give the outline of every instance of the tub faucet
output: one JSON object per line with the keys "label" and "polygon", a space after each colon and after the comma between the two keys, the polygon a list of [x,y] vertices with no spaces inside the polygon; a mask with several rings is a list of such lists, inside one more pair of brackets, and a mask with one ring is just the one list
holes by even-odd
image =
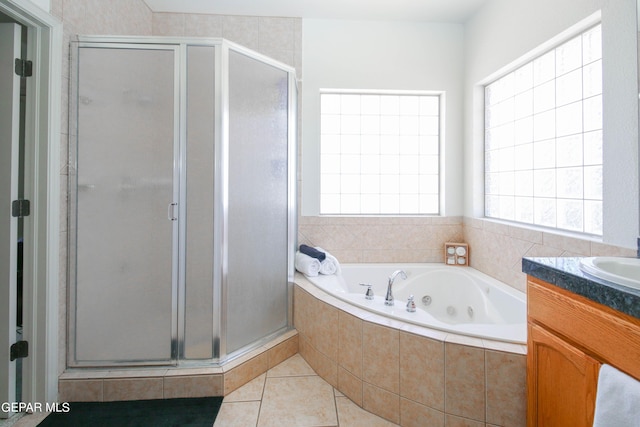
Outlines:
{"label": "tub faucet", "polygon": [[394,305],[394,299],[392,291],[392,287],[395,279],[397,275],[401,275],[402,279],[407,279],[407,274],[402,270],[397,270],[393,272],[389,278],[388,283],[388,287],[385,299],[385,305],[392,306]]}

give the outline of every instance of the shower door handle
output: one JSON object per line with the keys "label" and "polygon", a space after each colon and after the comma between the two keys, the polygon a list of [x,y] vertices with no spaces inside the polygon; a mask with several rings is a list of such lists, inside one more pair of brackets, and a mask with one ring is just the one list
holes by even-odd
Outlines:
{"label": "shower door handle", "polygon": [[177,202],[173,202],[168,205],[168,220],[172,221],[176,221],[178,219],[176,215],[175,214],[175,209],[178,204]]}

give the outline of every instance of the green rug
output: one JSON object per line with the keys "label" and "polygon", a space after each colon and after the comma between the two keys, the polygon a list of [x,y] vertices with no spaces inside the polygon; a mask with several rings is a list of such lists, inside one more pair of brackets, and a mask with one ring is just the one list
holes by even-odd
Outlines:
{"label": "green rug", "polygon": [[208,397],[204,398],[194,398],[106,402],[86,402],[70,403],[70,410],[66,413],[61,412],[49,414],[38,426],[45,427],[74,427],[93,426],[142,427],[146,426],[161,427],[169,426],[212,427],[222,402],[223,397]]}

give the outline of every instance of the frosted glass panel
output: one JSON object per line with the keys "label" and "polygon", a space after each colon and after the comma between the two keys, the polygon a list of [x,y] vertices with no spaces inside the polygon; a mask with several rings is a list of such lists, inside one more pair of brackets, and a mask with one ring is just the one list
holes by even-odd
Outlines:
{"label": "frosted glass panel", "polygon": [[[587,233],[601,229],[601,215],[597,211],[601,205],[602,195],[597,172],[602,164],[602,92],[601,29],[598,25],[563,43],[541,56],[485,86],[485,195],[485,216],[511,220],[510,209],[505,208],[505,197],[510,196],[513,186],[504,181],[497,184],[494,174],[515,171],[515,220]],[[530,179],[522,180],[524,173],[533,177],[533,188]],[[525,202],[525,197],[537,198]],[[509,147],[513,147],[513,156],[509,152]]]}
{"label": "frosted glass panel", "polygon": [[214,150],[215,52],[214,46],[189,46],[187,50],[187,137],[186,148],[187,174],[186,179],[187,189],[186,193],[187,204],[185,282],[185,315],[184,356],[188,359],[201,359],[213,357],[212,345],[213,333],[213,294],[214,222]]}
{"label": "frosted glass panel", "polygon": [[170,50],[80,48],[79,58],[77,184],[77,240],[76,335],[76,361],[88,363],[106,361],[166,361],[172,359],[172,235],[174,222],[167,219],[167,208],[173,199],[174,120],[174,52]]}
{"label": "frosted glass panel", "polygon": [[229,54],[229,101],[228,228],[227,319],[227,354],[237,350],[286,326],[287,322],[288,252],[288,146],[288,73],[233,51]]}

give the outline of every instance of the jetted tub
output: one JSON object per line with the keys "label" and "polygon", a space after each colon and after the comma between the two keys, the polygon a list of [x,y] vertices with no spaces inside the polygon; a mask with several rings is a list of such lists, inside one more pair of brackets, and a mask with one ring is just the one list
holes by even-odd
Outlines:
{"label": "jetted tub", "polygon": [[[331,295],[356,306],[395,319],[447,332],[499,341],[526,344],[526,297],[524,293],[470,267],[449,266],[442,264],[342,264],[340,275],[322,275],[306,278],[313,284]],[[397,275],[393,284],[394,306],[385,306],[385,298],[389,276],[396,270],[406,271],[407,279],[403,280],[401,275]],[[414,296],[416,312],[407,312],[406,306],[410,295]],[[360,284],[371,285],[374,295],[373,301],[365,298],[367,287]]]}

